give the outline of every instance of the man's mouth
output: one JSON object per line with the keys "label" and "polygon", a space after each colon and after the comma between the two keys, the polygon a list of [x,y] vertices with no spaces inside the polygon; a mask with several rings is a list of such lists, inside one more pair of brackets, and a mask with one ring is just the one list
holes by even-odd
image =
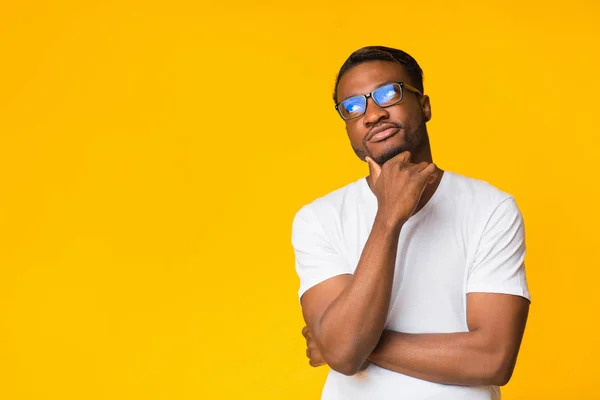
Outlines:
{"label": "man's mouth", "polygon": [[396,134],[400,129],[397,125],[391,124],[385,124],[380,127],[374,128],[369,135],[368,142],[377,142],[382,141]]}

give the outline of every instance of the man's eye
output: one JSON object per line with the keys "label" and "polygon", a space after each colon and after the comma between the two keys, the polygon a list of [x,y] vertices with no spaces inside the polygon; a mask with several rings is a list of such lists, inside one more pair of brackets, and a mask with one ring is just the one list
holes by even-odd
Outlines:
{"label": "man's eye", "polygon": [[393,89],[386,92],[383,97],[383,101],[388,101],[394,97],[395,95],[395,91]]}

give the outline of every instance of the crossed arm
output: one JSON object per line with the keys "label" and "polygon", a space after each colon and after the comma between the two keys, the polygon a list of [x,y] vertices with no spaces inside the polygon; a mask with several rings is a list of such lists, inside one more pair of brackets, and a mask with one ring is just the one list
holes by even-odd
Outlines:
{"label": "crossed arm", "polygon": [[[303,315],[307,324],[311,364],[319,363],[319,358],[333,369],[347,375],[354,375],[368,361],[381,367],[410,376],[438,383],[472,386],[506,384],[512,375],[528,315],[529,301],[523,297],[504,294],[484,293],[468,293],[467,298],[467,312],[468,332],[432,334],[410,334],[386,330],[380,325],[368,325],[368,319],[349,340],[349,326],[339,320],[337,326],[323,325],[334,319],[323,319],[325,313],[337,311],[330,306],[348,296],[356,277],[352,275],[338,275],[308,290],[302,298]],[[351,320],[352,309],[346,309],[345,321]],[[369,307],[372,312],[385,310]],[[337,337],[341,339],[326,341],[326,337],[333,338]],[[378,338],[376,344],[372,345],[373,336]],[[362,310],[356,309],[357,314]]]}
{"label": "crossed arm", "polygon": [[[307,326],[306,333],[311,364],[315,365],[313,352],[334,370],[346,375],[354,375],[369,362],[403,374],[438,383],[472,386],[506,384],[512,375],[528,315],[529,301],[521,296],[485,292],[488,285],[473,285],[484,290],[467,294],[467,332],[431,334],[410,334],[384,330],[389,308],[399,237],[403,225],[394,224],[378,209],[373,226],[353,274],[346,273],[332,277],[308,289],[303,295],[301,301],[303,315]],[[518,276],[524,257],[524,233],[521,215],[513,199],[507,197],[493,210],[479,241],[471,276],[502,281]],[[328,257],[309,259],[306,265],[331,262],[332,249],[322,234],[312,232],[307,224],[296,242],[302,256],[316,246]]]}

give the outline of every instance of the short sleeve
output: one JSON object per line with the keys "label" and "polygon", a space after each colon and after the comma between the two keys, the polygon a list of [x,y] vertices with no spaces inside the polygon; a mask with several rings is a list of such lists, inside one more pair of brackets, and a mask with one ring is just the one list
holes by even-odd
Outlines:
{"label": "short sleeve", "polygon": [[467,283],[467,293],[472,292],[503,293],[521,296],[531,300],[526,279],[524,260],[526,250],[524,224],[521,213],[514,199],[510,197],[501,202],[493,212],[486,224],[474,257],[474,261],[470,270]]}
{"label": "short sleeve", "polygon": [[297,274],[300,280],[299,299],[301,299],[304,293],[312,287],[332,277],[343,274],[352,274],[353,272],[349,266],[347,261],[334,247],[328,237],[321,223],[312,210],[305,205],[295,216],[292,226],[292,244],[294,249],[295,259],[295,266]]}

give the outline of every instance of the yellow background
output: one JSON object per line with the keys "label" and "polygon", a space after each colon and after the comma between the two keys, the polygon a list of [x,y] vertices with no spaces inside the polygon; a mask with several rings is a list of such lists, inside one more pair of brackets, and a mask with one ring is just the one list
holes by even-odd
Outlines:
{"label": "yellow background", "polygon": [[380,1],[167,1],[2,1],[0,8],[0,399],[316,399],[328,370],[307,366],[290,237],[292,217],[302,205],[367,173],[367,167],[354,156],[330,97],[336,72],[348,55],[361,46],[377,44],[401,48],[412,54],[425,70],[425,91],[432,97],[433,119],[429,126],[435,161],[443,168],[487,181],[515,196],[526,220],[528,276],[534,302],[515,374],[504,392],[505,399],[600,399],[597,384],[599,350],[597,320],[599,268],[597,154],[600,142],[598,128],[600,9],[597,1]]}

